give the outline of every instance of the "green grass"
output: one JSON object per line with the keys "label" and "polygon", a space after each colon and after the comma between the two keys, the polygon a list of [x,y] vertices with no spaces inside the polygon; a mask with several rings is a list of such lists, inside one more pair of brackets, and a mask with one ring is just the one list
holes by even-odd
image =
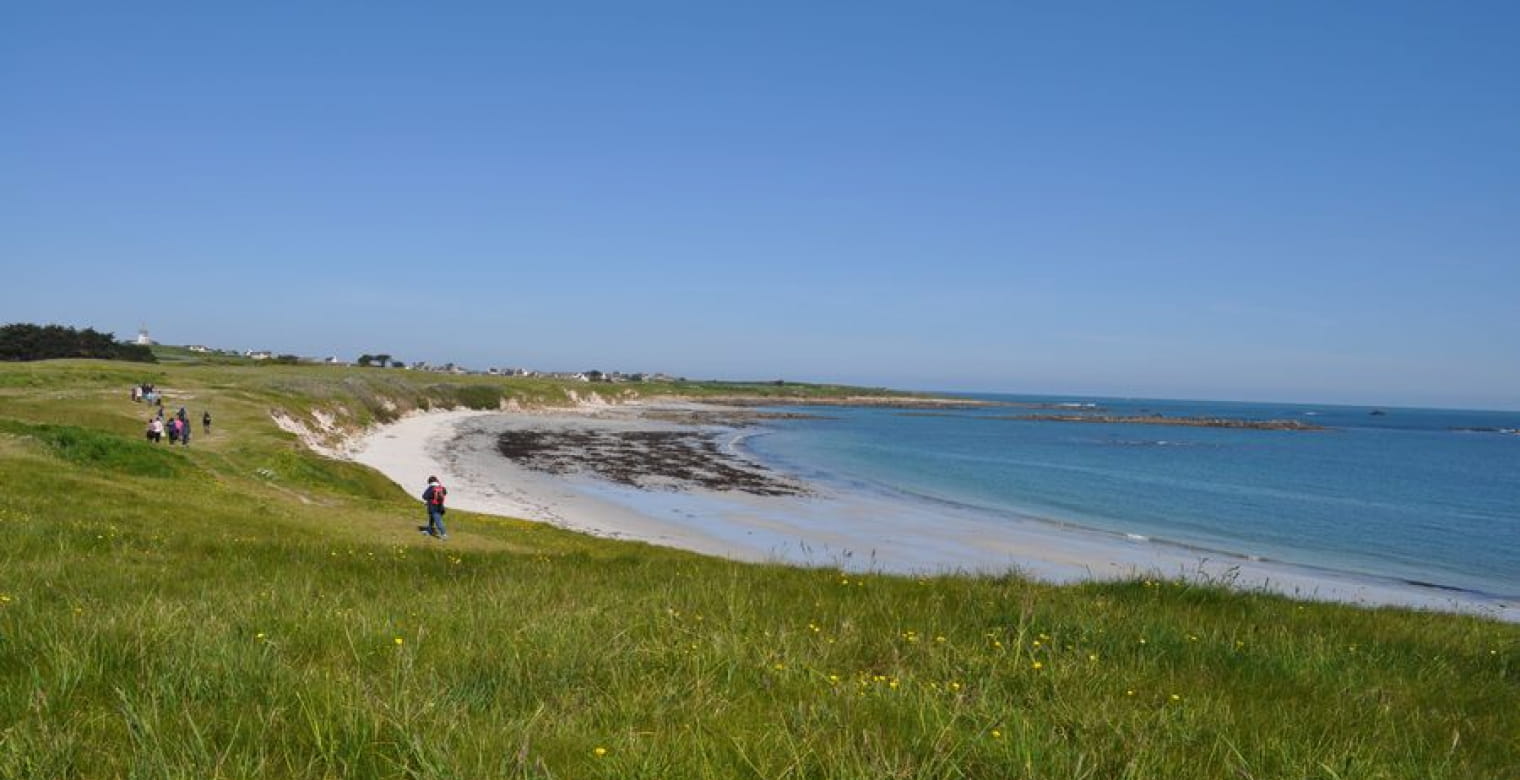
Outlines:
{"label": "green grass", "polygon": [[69,425],[29,424],[0,419],[0,434],[30,438],[44,444],[53,455],[70,464],[90,469],[96,469],[123,475],[167,478],[178,475],[180,459],[171,451],[146,447],[123,435]]}
{"label": "green grass", "polygon": [[734,563],[666,549],[587,537],[536,524],[450,512],[450,543],[431,543],[414,532],[421,506],[405,491],[365,468],[315,457],[269,421],[274,408],[314,423],[316,410],[350,428],[425,406],[561,403],[585,385],[327,367],[151,366],[172,407],[213,408],[217,430],[175,450],[138,440],[146,409],[125,399],[134,374],[84,360],[0,367],[0,690],[0,778],[425,777],[466,778],[1506,778],[1520,776],[1520,627],[1470,617],[1314,603],[1159,580],[1057,587],[1009,577],[904,578]]}

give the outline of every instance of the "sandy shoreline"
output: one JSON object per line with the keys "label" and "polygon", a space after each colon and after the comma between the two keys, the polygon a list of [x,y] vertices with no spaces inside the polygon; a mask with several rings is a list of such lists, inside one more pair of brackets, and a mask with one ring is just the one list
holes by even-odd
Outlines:
{"label": "sandy shoreline", "polygon": [[[699,429],[670,419],[689,408],[681,404],[661,404],[655,420],[642,415],[655,407],[641,405],[521,412],[447,411],[415,415],[370,431],[348,447],[348,456],[387,475],[410,492],[420,494],[427,475],[436,474],[450,487],[450,504],[467,511],[532,520],[603,537],[636,540],[746,561],[769,561],[899,573],[1017,571],[1034,578],[1058,583],[1154,575],[1231,581],[1241,589],[1265,589],[1299,598],[1376,606],[1391,605],[1480,614],[1520,623],[1520,605],[1483,598],[1479,595],[1232,556],[1223,556],[1037,520],[989,519],[954,507],[911,503],[811,484],[799,495],[754,495],[688,485],[678,489],[645,489],[577,473],[553,474],[521,467],[496,452],[498,435],[509,432],[576,433],[579,437],[649,435]],[[738,454],[737,440],[751,433],[730,431],[722,437],[724,456]]]}

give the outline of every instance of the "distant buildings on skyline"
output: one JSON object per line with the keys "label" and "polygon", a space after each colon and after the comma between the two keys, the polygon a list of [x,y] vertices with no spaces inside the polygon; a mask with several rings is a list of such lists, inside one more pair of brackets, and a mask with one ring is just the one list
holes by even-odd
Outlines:
{"label": "distant buildings on skyline", "polygon": [[[588,370],[577,372],[556,372],[522,368],[496,367],[474,369],[451,363],[436,365],[423,361],[406,362],[389,359],[389,355],[365,355],[358,361],[344,360],[336,356],[318,357],[276,353],[270,350],[241,350],[214,348],[201,344],[191,344],[184,347],[188,352],[245,358],[256,361],[277,361],[300,364],[339,366],[351,366],[362,365],[387,370],[423,371],[464,375],[480,375],[510,377],[537,377],[570,381],[614,383],[663,382],[684,381],[684,378],[661,373]],[[147,327],[142,326],[134,343],[149,346],[159,343],[150,339]],[[375,362],[380,356],[388,359]],[[372,358],[363,362],[363,358]]]}

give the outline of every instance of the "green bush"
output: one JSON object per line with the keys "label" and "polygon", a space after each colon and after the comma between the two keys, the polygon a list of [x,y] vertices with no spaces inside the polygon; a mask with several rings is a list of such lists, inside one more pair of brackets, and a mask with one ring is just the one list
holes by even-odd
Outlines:
{"label": "green bush", "polygon": [[166,478],[181,474],[183,459],[166,447],[158,446],[117,434],[72,426],[45,424],[29,424],[16,421],[0,420],[0,431],[34,439],[44,444],[52,454],[68,462],[89,468],[99,469],[134,476]]}
{"label": "green bush", "polygon": [[492,410],[499,409],[503,396],[503,390],[499,387],[487,385],[467,385],[453,388],[453,395],[457,405],[461,405],[474,410]]}

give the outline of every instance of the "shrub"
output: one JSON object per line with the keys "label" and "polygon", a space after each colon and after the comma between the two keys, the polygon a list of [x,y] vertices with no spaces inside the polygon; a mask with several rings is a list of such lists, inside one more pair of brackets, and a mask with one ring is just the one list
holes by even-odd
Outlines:
{"label": "shrub", "polygon": [[457,404],[476,410],[490,410],[499,409],[503,396],[502,388],[486,385],[468,385],[454,388],[453,394]]}
{"label": "shrub", "polygon": [[54,455],[66,461],[82,466],[135,476],[166,478],[177,476],[181,471],[183,459],[170,450],[117,434],[73,426],[42,424],[29,424],[16,421],[0,421],[0,431],[30,437],[42,443]]}

